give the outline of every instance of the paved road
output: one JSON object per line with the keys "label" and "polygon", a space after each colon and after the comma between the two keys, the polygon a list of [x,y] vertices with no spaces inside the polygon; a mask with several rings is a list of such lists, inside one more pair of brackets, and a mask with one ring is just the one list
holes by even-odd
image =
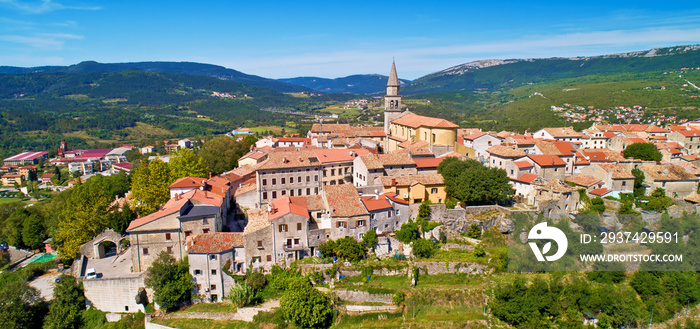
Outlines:
{"label": "paved road", "polygon": [[29,282],[29,285],[35,288],[40,292],[41,296],[47,301],[53,299],[53,292],[55,283],[55,279],[61,274],[55,270],[51,270],[50,272],[43,275],[39,277],[34,279],[33,281]]}

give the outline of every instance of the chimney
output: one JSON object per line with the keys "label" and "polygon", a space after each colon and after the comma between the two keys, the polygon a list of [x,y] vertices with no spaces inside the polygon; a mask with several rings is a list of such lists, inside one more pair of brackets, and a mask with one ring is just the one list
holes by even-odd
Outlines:
{"label": "chimney", "polygon": [[392,186],[395,186],[396,184],[396,179],[394,178],[393,177],[391,182]]}
{"label": "chimney", "polygon": [[209,172],[209,179],[213,178],[212,177],[212,172]]}

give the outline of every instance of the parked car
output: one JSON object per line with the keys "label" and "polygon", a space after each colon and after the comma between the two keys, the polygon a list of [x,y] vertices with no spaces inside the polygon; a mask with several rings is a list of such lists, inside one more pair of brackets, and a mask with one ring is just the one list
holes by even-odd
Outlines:
{"label": "parked car", "polygon": [[87,269],[85,277],[87,279],[92,279],[97,278],[97,274],[94,268],[91,268]]}

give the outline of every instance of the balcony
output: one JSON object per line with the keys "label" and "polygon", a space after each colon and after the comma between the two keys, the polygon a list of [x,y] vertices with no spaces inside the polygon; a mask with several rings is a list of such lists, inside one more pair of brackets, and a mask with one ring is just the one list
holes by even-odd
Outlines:
{"label": "balcony", "polygon": [[297,245],[292,244],[288,244],[284,243],[281,248],[285,251],[297,251],[304,250],[307,248],[302,244],[295,244]]}

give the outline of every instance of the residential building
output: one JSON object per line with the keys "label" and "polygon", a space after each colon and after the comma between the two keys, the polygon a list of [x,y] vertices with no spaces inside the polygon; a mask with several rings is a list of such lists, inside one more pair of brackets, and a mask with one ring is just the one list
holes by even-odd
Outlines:
{"label": "residential building", "polygon": [[397,197],[406,201],[410,204],[419,203],[428,200],[433,203],[443,203],[446,197],[444,180],[441,174],[429,174],[427,175],[397,176],[389,176],[381,177],[381,181],[384,193],[395,193]]}
{"label": "residential building", "polygon": [[525,157],[527,154],[521,150],[513,146],[501,145],[496,145],[489,148],[485,151],[488,156],[488,162],[487,166],[505,170],[508,177],[513,178],[519,177],[519,171],[521,167],[515,164],[515,161],[519,160]]}
{"label": "residential building", "polygon": [[691,129],[693,130],[686,130],[674,131],[668,134],[668,140],[677,142],[683,146],[687,150],[687,154],[700,154],[700,130]]}
{"label": "residential building", "polygon": [[555,128],[544,128],[537,131],[531,136],[536,139],[546,139],[564,141],[580,143],[582,142],[584,137],[581,133],[577,132],[571,127],[557,127]]}
{"label": "residential building", "polygon": [[372,226],[370,219],[370,214],[360,200],[359,192],[350,184],[343,184],[341,185],[329,185],[324,188],[324,200],[326,203],[331,226],[330,237],[332,240],[349,236],[361,241],[363,236]]}
{"label": "residential building", "polygon": [[536,155],[528,154],[526,160],[532,164],[533,164],[533,168],[531,172],[541,177],[548,182],[555,179],[562,181],[566,175],[567,164],[557,155]]}
{"label": "residential building", "polygon": [[652,192],[657,188],[663,188],[666,192],[666,196],[673,198],[684,198],[692,194],[697,192],[698,186],[698,177],[677,165],[668,164],[666,165],[658,165],[640,166],[639,169],[643,171],[645,175],[645,180],[644,184],[648,186],[648,193]]}
{"label": "residential building", "polygon": [[228,294],[235,281],[226,271],[232,274],[244,275],[246,271],[246,259],[245,255],[243,233],[230,233],[216,232],[212,233],[195,235],[187,242],[187,249],[189,269],[195,284],[194,294],[205,296],[206,301],[211,302],[223,301]]}
{"label": "residential building", "polygon": [[270,153],[268,158],[257,166],[256,170],[257,190],[258,194],[257,196],[256,207],[266,204],[271,200],[284,196],[295,196],[318,195],[322,187],[322,166],[317,156],[312,150],[302,149],[298,149],[294,151],[283,151]]}
{"label": "residential building", "polygon": [[24,180],[25,180],[24,176],[18,173],[10,173],[2,175],[2,185],[5,186],[13,186],[14,184],[21,185]]}
{"label": "residential building", "polygon": [[587,168],[583,169],[581,173],[584,175],[593,177],[602,180],[604,183],[604,187],[614,192],[625,193],[633,192],[634,186],[634,174],[615,163],[593,163]]}
{"label": "residential building", "polygon": [[501,139],[486,132],[476,132],[476,133],[464,136],[462,136],[463,140],[463,145],[469,148],[474,149],[475,153],[476,160],[483,160],[488,159],[489,155],[490,155],[486,150],[495,145],[500,145],[502,141]]}

